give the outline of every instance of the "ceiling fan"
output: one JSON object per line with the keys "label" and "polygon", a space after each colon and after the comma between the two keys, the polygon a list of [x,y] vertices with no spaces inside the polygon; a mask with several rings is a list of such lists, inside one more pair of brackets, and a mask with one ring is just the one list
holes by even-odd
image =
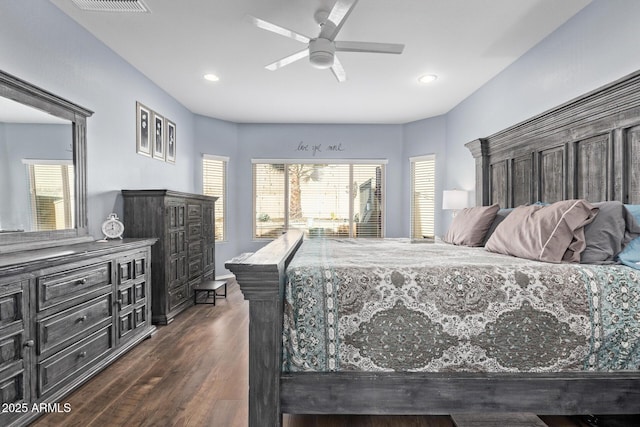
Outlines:
{"label": "ceiling fan", "polygon": [[330,12],[320,8],[314,15],[315,20],[320,26],[320,33],[315,39],[280,26],[252,16],[247,17],[255,25],[260,28],[298,41],[307,44],[306,48],[267,65],[266,69],[274,71],[303,58],[308,57],[310,62],[314,67],[322,69],[330,68],[336,78],[340,82],[347,80],[345,71],[335,52],[356,52],[401,54],[404,48],[404,44],[346,41],[336,41],[335,39],[358,0],[337,0]]}

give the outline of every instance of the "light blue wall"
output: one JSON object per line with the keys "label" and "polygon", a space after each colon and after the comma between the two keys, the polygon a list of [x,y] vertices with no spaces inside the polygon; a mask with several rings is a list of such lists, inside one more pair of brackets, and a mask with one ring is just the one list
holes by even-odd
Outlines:
{"label": "light blue wall", "polygon": [[[439,211],[441,189],[454,188],[474,189],[474,162],[464,144],[479,137],[484,137],[636,70],[640,68],[640,29],[636,19],[640,14],[640,2],[635,0],[596,0],[559,29],[446,115],[401,125],[292,125],[235,124],[193,114],[46,0],[3,1],[0,16],[0,68],[94,111],[94,115],[88,119],[88,184],[90,233],[99,238],[101,221],[110,212],[122,213],[121,200],[118,196],[120,189],[165,188],[190,192],[201,192],[201,153],[230,156],[229,169],[228,231],[230,242],[218,244],[217,271],[225,260],[240,252],[257,249],[260,245],[251,241],[251,158],[304,158],[295,149],[300,141],[311,144],[343,143],[346,150],[340,153],[322,153],[324,157],[388,159],[387,188],[400,190],[387,192],[387,237],[409,236],[409,157],[434,153],[437,157],[436,232],[442,235],[450,219]],[[177,163],[173,165],[135,154],[135,101],[141,102],[177,123]]]}
{"label": "light blue wall", "polygon": [[464,144],[479,137],[485,137],[640,69],[640,26],[637,21],[640,14],[640,0],[594,0],[593,2],[544,40],[447,114],[446,137],[447,142],[446,165],[447,176],[445,186],[474,190],[474,161]]}
{"label": "light blue wall", "polygon": [[409,162],[411,157],[416,157],[431,154],[436,155],[436,161],[435,216],[435,233],[439,236],[444,233],[442,213],[440,208],[442,201],[442,192],[444,188],[445,174],[446,132],[446,116],[440,116],[404,124],[403,181],[402,187],[404,213],[403,218],[403,237],[410,236],[410,213],[411,197],[410,190],[411,186]]}

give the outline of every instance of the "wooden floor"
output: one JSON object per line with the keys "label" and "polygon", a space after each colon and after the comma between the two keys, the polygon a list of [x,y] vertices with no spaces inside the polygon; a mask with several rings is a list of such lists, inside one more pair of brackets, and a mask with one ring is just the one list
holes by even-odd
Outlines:
{"label": "wooden floor", "polygon": [[[143,342],[62,401],[71,405],[71,412],[44,415],[33,423],[33,427],[54,427],[183,426],[247,427],[248,359],[248,303],[244,301],[237,285],[233,283],[229,287],[228,300],[218,300],[217,305],[197,305],[180,314],[169,326],[159,326],[155,335]],[[326,416],[284,415],[284,427],[455,427],[449,416]],[[590,425],[577,418],[544,416],[543,420],[549,427],[586,427]],[[602,427],[639,426],[640,418],[634,417],[627,419],[612,419],[610,424],[597,424]]]}

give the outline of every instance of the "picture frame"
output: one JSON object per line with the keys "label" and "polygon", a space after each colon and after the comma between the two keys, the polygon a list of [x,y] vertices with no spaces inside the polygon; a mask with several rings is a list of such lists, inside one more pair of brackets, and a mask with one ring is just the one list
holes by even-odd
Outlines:
{"label": "picture frame", "polygon": [[176,144],[177,140],[176,135],[176,124],[170,120],[166,119],[165,121],[166,125],[165,133],[166,137],[166,162],[175,164],[176,158]]}
{"label": "picture frame", "polygon": [[139,154],[150,157],[152,152],[152,135],[150,132],[150,128],[152,112],[148,107],[139,102],[136,102],[136,152]]}
{"label": "picture frame", "polygon": [[151,123],[153,124],[152,138],[152,142],[153,150],[152,148],[153,158],[165,161],[166,151],[165,142],[165,120],[163,116],[155,112],[152,112],[152,119]]}

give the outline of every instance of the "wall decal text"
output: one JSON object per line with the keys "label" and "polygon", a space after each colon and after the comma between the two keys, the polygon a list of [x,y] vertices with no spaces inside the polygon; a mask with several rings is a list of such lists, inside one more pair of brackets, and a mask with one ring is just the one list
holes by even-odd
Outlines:
{"label": "wall decal text", "polygon": [[334,144],[323,146],[323,144],[306,144],[302,141],[300,141],[295,151],[300,152],[307,152],[312,154],[312,156],[316,156],[317,153],[322,153],[323,151],[330,152],[340,152],[345,151],[342,143]]}

